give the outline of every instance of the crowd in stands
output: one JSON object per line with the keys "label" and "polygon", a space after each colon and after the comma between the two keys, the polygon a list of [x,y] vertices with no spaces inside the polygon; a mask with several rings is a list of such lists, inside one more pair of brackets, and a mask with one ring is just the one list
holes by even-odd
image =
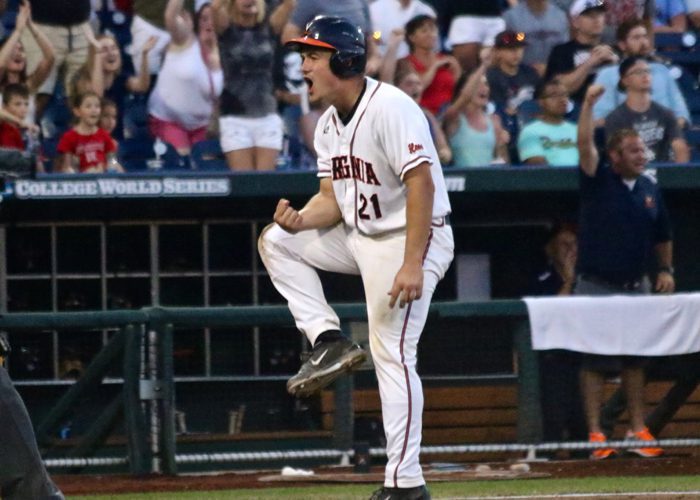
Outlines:
{"label": "crowd in stands", "polygon": [[0,50],[0,145],[36,153],[40,172],[121,172],[155,168],[257,170],[315,168],[313,128],[323,110],[309,104],[299,55],[284,49],[284,42],[302,33],[306,23],[318,15],[342,15],[363,28],[367,36],[369,75],[405,89],[426,112],[444,167],[486,167],[494,164],[576,166],[576,118],[586,89],[594,82],[606,88],[593,113],[602,139],[621,126],[632,124],[642,135],[653,161],[683,163],[692,159],[696,144],[687,144],[686,135],[699,120],[700,98],[697,94],[700,49],[696,50],[696,29],[700,29],[700,0],[499,0],[348,0],[341,2],[307,0],[0,0],[2,44]]}

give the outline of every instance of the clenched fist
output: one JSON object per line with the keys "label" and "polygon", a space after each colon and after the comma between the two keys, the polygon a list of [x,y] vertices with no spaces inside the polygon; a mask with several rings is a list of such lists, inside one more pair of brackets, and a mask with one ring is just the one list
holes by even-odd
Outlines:
{"label": "clenched fist", "polygon": [[286,231],[293,234],[303,229],[303,218],[299,211],[298,211],[291,206],[289,200],[285,199],[280,199],[276,208],[273,219],[276,223]]}

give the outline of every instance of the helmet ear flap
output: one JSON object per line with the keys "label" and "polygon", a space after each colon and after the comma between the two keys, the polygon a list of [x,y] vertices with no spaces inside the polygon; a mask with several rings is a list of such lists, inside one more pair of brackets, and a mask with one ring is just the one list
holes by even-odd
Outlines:
{"label": "helmet ear flap", "polygon": [[350,53],[342,53],[338,51],[331,56],[329,64],[331,71],[340,78],[349,78],[363,73],[366,65],[366,57],[364,54]]}

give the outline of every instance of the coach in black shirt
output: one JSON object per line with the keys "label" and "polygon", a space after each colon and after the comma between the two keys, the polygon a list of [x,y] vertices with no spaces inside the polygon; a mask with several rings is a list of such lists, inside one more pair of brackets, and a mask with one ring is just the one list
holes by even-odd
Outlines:
{"label": "coach in black shirt", "polygon": [[[643,281],[648,260],[652,252],[656,252],[660,269],[667,271],[660,274],[656,284],[657,291],[673,291],[673,277],[671,271],[672,238],[669,217],[658,184],[648,176],[643,174],[647,163],[646,147],[638,132],[631,128],[615,130],[608,142],[610,165],[603,161],[599,161],[597,152],[593,147],[589,153],[582,147],[581,140],[586,140],[584,112],[587,101],[584,106],[579,124],[579,150],[586,155],[581,157],[579,250],[577,269],[580,275],[611,283],[632,290]],[[587,96],[589,101],[602,95],[602,86],[591,87]]]}
{"label": "coach in black shirt", "polygon": [[[656,254],[658,266],[654,290],[659,293],[672,293],[675,288],[672,264],[672,241],[669,218],[659,187],[654,180],[643,174],[647,161],[646,148],[638,132],[631,129],[622,129],[615,132],[608,142],[609,165],[604,161],[600,161],[593,139],[592,107],[605,91],[601,85],[593,85],[588,88],[581,110],[578,129],[578,145],[580,157],[580,224],[577,271],[575,294],[588,295],[600,295],[626,293],[636,294],[651,293],[651,286],[646,274],[646,266],[652,253]],[[605,356],[585,354],[582,363],[581,378],[590,442],[602,442],[606,440],[601,428],[599,415],[604,375],[610,372],[620,372],[630,419],[630,429],[626,438],[647,441],[653,439],[644,423],[644,359],[634,356]],[[641,446],[630,451],[644,457],[659,456],[663,451],[659,448]],[[601,448],[593,450],[590,458],[603,459],[612,455],[614,450]]]}
{"label": "coach in black shirt", "polygon": [[617,63],[618,57],[610,46],[600,43],[605,24],[605,2],[601,0],[575,0],[572,4],[569,11],[575,35],[573,39],[566,43],[555,46],[552,50],[548,60],[545,81],[558,76],[567,88],[571,98],[576,104],[581,104],[587,88],[593,81],[598,68],[606,64]]}

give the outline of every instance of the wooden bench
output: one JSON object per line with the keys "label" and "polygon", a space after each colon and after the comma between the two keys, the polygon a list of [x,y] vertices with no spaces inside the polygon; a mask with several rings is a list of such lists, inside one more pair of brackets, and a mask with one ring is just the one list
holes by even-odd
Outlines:
{"label": "wooden bench", "polygon": [[[658,438],[695,438],[700,437],[700,389],[696,388],[672,419],[662,430]],[[645,391],[646,411],[651,412],[672,386],[673,382],[663,381],[655,381],[647,384]],[[622,438],[629,425],[626,411],[619,420],[615,430],[615,437]],[[607,383],[605,389],[605,398],[609,397],[621,386],[617,384]]]}
{"label": "wooden bench", "polygon": [[[424,387],[423,445],[470,443],[514,442],[516,438],[517,400],[517,390],[515,385],[488,386],[440,387]],[[381,406],[377,389],[361,389],[353,391],[353,406],[355,418],[364,417],[381,419]],[[323,391],[321,399],[322,429],[333,430],[334,397],[332,391]]]}
{"label": "wooden bench", "polygon": [[[479,443],[511,443],[517,441],[517,385],[479,385],[456,387],[424,387],[423,445]],[[700,437],[700,389],[696,389],[672,420],[664,428],[659,438]],[[355,418],[365,417],[381,419],[381,407],[377,389],[358,389],[353,392],[353,405]],[[333,391],[322,391],[320,404],[322,419],[322,429],[331,431],[333,427],[334,397]],[[670,381],[649,382],[646,388],[647,411],[651,411],[672,385]],[[621,418],[616,429],[615,437],[623,437],[627,426],[626,412]],[[608,381],[605,388],[607,398],[620,386]]]}

